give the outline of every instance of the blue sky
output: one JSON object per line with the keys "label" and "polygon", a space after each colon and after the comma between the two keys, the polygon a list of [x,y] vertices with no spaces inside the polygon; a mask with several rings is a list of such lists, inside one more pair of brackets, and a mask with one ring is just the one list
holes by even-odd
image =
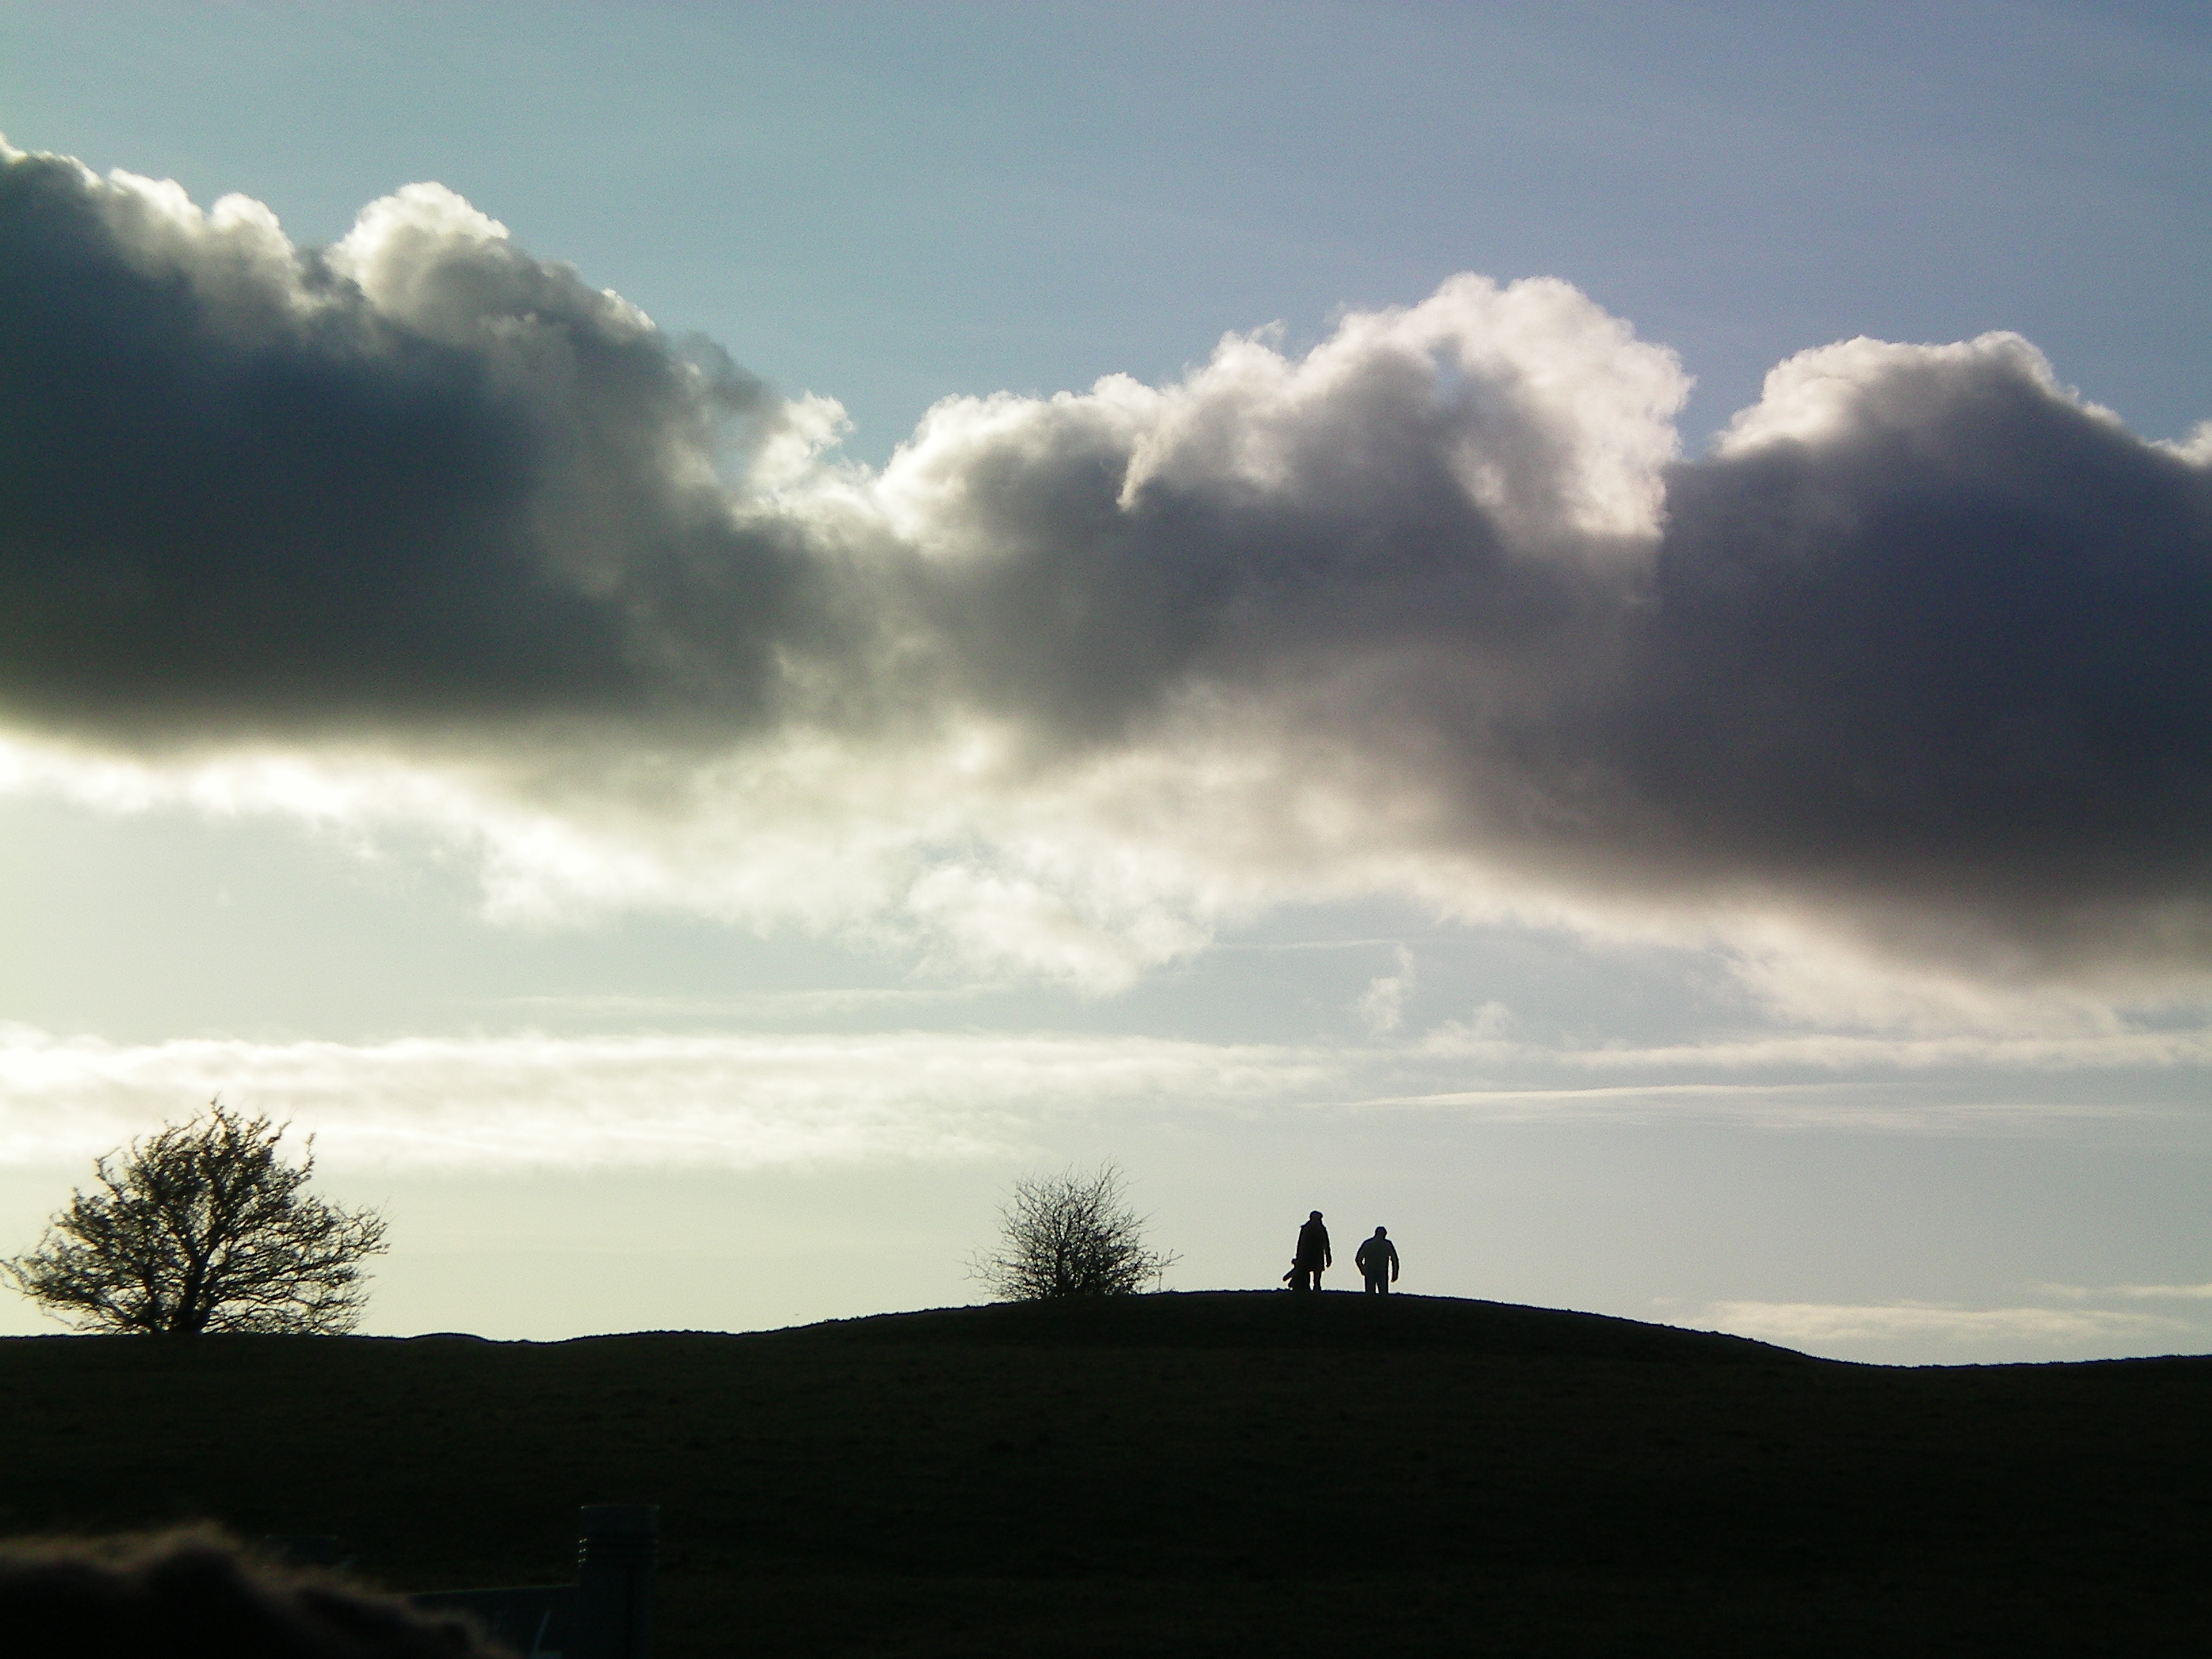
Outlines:
{"label": "blue sky", "polygon": [[[783,726],[685,682],[686,721],[559,701],[515,727],[483,711],[527,691],[470,679],[497,643],[457,626],[450,659],[322,599],[313,568],[257,591],[195,544],[198,589],[231,596],[101,667],[107,612],[54,611],[58,667],[18,638],[0,810],[0,1246],[25,1242],[94,1154],[214,1092],[317,1132],[327,1182],[390,1207],[396,1241],[366,1328],[548,1336],[651,1324],[743,1328],[970,1297],[962,1269],[1014,1173],[1107,1156],[1127,1165],[1186,1286],[1270,1284],[1306,1209],[1403,1240],[1410,1287],[1722,1326],[1856,1358],[1925,1361],[2203,1349],[2209,1332],[2203,833],[2203,490],[2212,32],[2190,8],[108,7],[0,6],[0,130],[15,148],[265,204],[299,249],[339,244],[368,203],[434,180],[506,229],[498,246],[574,268],[573,327],[656,365],[730,359],[760,381],[713,458],[752,529],[851,585],[777,659],[845,628]],[[1655,650],[1714,665],[1663,729],[1583,715],[1569,689],[1624,672],[1604,629],[1531,646],[1558,605],[1603,606],[1614,579],[1428,592],[1474,538],[1498,537],[1506,569],[1695,569],[1709,544],[1769,553],[1776,520],[1743,517],[1796,445],[1874,533],[1814,547],[1868,579]],[[1909,534],[1880,467],[1847,465],[1820,388],[1838,386],[1950,466],[1912,499],[2008,468],[2066,484],[1993,519],[1986,490]],[[1215,532],[1122,506],[1113,564],[1052,516],[1068,486],[1012,461],[1127,442]],[[1360,377],[1427,361],[1471,507],[1415,522],[1395,467],[1433,433]],[[356,243],[348,279],[374,297],[404,231],[457,259],[490,234],[442,195]],[[1827,747],[1768,781],[1736,715],[1803,694]],[[1966,764],[2008,743],[2064,787],[1946,791],[1952,743]],[[267,666],[197,655],[245,609],[302,643]],[[1835,342],[1968,343],[2000,330],[2030,345],[1822,357],[1760,398],[1776,365]],[[343,556],[380,559],[383,476],[335,504]],[[560,559],[590,563],[627,532],[564,498]],[[82,525],[9,533],[20,569],[121,532]],[[1206,634],[1215,562],[1278,597]],[[1265,574],[1289,546],[1340,585],[1318,609]],[[1097,579],[1090,621],[1054,635],[1036,594]],[[1291,481],[1207,457],[1290,430]],[[1549,711],[1514,740],[1467,735],[1491,697]],[[1996,714],[1966,727],[1889,708],[1891,687]],[[384,323],[459,342],[459,322],[373,298]],[[1835,639],[1841,678],[1808,687],[1790,664]],[[604,289],[652,319],[643,347],[592,299]],[[123,374],[101,394],[136,421],[152,395]],[[738,644],[668,635],[737,675]],[[902,648],[939,666],[877,684]],[[878,710],[839,723],[827,685]],[[1329,562],[1386,545],[1385,574]],[[1574,793],[1609,766],[1627,794]]]}

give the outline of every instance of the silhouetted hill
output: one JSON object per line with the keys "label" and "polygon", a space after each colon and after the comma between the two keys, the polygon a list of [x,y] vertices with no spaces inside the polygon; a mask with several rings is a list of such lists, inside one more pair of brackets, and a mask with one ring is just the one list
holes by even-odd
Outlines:
{"label": "silhouetted hill", "polygon": [[1719,1364],[1809,1360],[1792,1351],[1725,1334],[1691,1331],[1611,1316],[1458,1298],[1395,1295],[1387,1302],[1352,1293],[1306,1296],[1263,1291],[1213,1291],[979,1306],[884,1315],[799,1328],[776,1335],[823,1340],[922,1344],[1420,1351]]}
{"label": "silhouetted hill", "polygon": [[746,1334],[654,1334],[534,1346],[463,1339],[18,1339],[0,1343],[0,1395],[10,1407],[0,1530],[108,1529],[211,1516],[244,1534],[337,1533],[369,1577],[405,1589],[563,1577],[580,1503],[649,1500],[664,1505],[663,1659],[691,1656],[1224,1653],[1355,1648],[1405,1653],[2185,1651],[2212,1616],[2212,1359],[1905,1370],[1836,1364],[1735,1338],[1492,1303],[1279,1293],[1169,1295],[1083,1305],[951,1309]]}

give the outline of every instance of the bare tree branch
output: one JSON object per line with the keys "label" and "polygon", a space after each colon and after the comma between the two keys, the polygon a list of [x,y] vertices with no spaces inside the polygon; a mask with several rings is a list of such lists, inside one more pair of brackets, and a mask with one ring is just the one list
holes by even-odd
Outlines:
{"label": "bare tree branch", "polygon": [[1000,1249],[971,1259],[969,1275],[981,1280],[1002,1301],[1132,1293],[1158,1285],[1178,1256],[1147,1250],[1142,1236],[1148,1218],[1136,1214],[1126,1202],[1126,1177],[1117,1165],[1106,1161],[1087,1174],[1074,1170],[1018,1179],[1002,1213]]}
{"label": "bare tree branch", "polygon": [[356,1324],[366,1297],[363,1260],[386,1250],[386,1222],[372,1208],[349,1210],[304,1193],[315,1165],[311,1136],[303,1161],[296,1166],[280,1161],[277,1147],[287,1127],[225,1109],[216,1099],[204,1116],[171,1126],[96,1161],[96,1189],[76,1192],[69,1206],[54,1217],[38,1249],[0,1264],[19,1291],[82,1329],[189,1335],[207,1332],[343,1333]]}

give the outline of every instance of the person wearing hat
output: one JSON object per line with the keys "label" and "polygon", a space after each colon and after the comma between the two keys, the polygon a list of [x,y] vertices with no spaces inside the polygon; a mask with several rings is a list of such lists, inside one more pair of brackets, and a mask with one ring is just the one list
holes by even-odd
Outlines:
{"label": "person wearing hat", "polygon": [[1319,1289],[1322,1273],[1334,1263],[1329,1238],[1321,1211],[1314,1210],[1298,1232],[1294,1258],[1292,1287],[1297,1290]]}

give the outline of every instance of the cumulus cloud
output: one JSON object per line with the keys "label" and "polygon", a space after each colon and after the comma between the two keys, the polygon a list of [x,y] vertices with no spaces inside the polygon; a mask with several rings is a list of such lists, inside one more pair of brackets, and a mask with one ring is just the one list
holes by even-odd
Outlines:
{"label": "cumulus cloud", "polygon": [[635,308],[514,248],[503,228],[439,185],[416,185],[367,209],[345,240],[321,252],[295,250],[264,206],[234,195],[204,213],[176,186],[119,174],[102,182],[66,160],[8,153],[0,161],[0,329],[9,443],[0,464],[0,690],[12,712],[39,725],[139,742],[622,709],[671,695],[687,611],[714,600],[720,641],[709,661],[685,661],[735,711],[759,700],[762,654],[791,600],[798,565],[736,526],[711,465],[725,429],[775,423],[770,400],[735,369],[679,358]]}
{"label": "cumulus cloud", "polygon": [[1455,277],[1419,304],[1349,314],[1309,353],[1239,334],[1171,386],[1109,376],[1083,393],[946,398],[879,471],[838,459],[834,404],[775,397],[709,348],[673,343],[631,305],[532,255],[451,191],[418,184],[372,205],[334,248],[296,249],[264,208],[10,150],[0,156],[0,780],[89,799],[427,824],[480,849],[494,908],[520,917],[642,904],[881,938],[964,962],[1105,988],[1202,945],[1218,921],[1284,901],[1411,891],[1453,913],[1755,941],[1741,959],[1790,995],[1775,961],[1838,950],[1956,980],[2154,989],[2203,984],[2212,957],[2212,450],[2138,441],[2011,335],[1935,347],[1848,341],[1784,362],[1706,458],[1680,456],[1681,365],[1563,282]]}
{"label": "cumulus cloud", "polygon": [[2115,948],[2140,960],[2202,963],[2209,945],[2207,810],[2212,800],[2212,471],[2129,434],[2111,415],[2060,388],[2042,356],[2016,336],[1993,335],[1960,346],[1907,347],[1862,340],[1804,354],[1773,371],[1761,404],[1739,417],[1714,459],[1674,471],[1652,617],[1633,652],[1638,699],[1607,735],[1607,750],[1680,860],[1747,879],[1836,893],[1894,943],[1972,953],[1986,962],[2085,962]]}
{"label": "cumulus cloud", "polygon": [[1397,1030],[1403,1023],[1405,1004],[1415,981],[1415,964],[1412,952],[1401,945],[1393,947],[1397,972],[1373,978],[1355,1005],[1355,1011],[1370,1031],[1380,1035]]}

